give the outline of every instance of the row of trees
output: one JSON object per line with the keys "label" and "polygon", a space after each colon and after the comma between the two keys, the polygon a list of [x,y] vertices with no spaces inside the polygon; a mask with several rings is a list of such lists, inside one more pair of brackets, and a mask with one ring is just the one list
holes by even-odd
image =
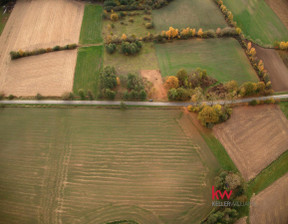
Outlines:
{"label": "row of trees", "polygon": [[48,48],[44,49],[44,48],[32,50],[33,51],[24,51],[20,49],[19,51],[12,51],[10,52],[10,56],[12,60],[24,57],[32,56],[37,55],[43,54],[56,51],[69,50],[75,49],[77,48],[77,44],[67,44],[69,45],[62,46],[58,46],[58,45],[52,48]]}
{"label": "row of trees", "polygon": [[282,50],[288,50],[288,40],[287,42],[281,41],[283,42],[275,42],[274,47],[275,45],[275,48]]}

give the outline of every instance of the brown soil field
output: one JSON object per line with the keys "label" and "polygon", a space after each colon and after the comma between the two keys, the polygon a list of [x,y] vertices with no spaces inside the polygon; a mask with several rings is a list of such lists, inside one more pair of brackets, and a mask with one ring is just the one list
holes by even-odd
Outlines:
{"label": "brown soil field", "polygon": [[288,173],[285,175],[270,186],[251,199],[250,214],[249,220],[251,224],[259,224],[257,223],[266,224],[287,224],[288,222],[288,191],[287,192],[288,184]]}
{"label": "brown soil field", "polygon": [[258,57],[263,60],[265,69],[269,72],[273,90],[277,92],[280,91],[287,91],[288,89],[288,69],[279,55],[276,50],[272,49],[266,49],[256,46],[255,46],[257,54]]}
{"label": "brown soil field", "polygon": [[213,132],[223,145],[231,158],[241,173],[245,180],[249,180],[253,178],[273,161],[279,157],[284,152],[288,149],[288,121],[280,109],[277,105],[260,105],[262,106],[250,107],[239,107],[234,109],[231,117],[227,122],[217,125],[213,128]]}
{"label": "brown soil field", "polygon": [[288,30],[288,1],[286,0],[265,0],[266,2],[273,10],[281,20]]}
{"label": "brown soil field", "polygon": [[152,99],[161,100],[167,100],[167,93],[163,85],[162,77],[160,71],[158,70],[141,70],[140,72],[142,77],[147,79],[147,81],[151,82],[153,85],[152,89],[153,89],[151,96]]}
{"label": "brown soil field", "polygon": [[[40,59],[24,59],[18,59],[19,61],[24,60],[33,63],[28,66],[23,62],[11,62],[9,53],[13,50],[31,50],[41,48],[53,47],[56,45],[64,45],[72,43],[78,43],[84,8],[84,4],[75,1],[61,0],[37,0],[32,1],[24,0],[18,0],[11,14],[3,32],[0,38],[0,90],[5,90],[6,93],[11,93],[17,95],[20,91],[24,96],[34,95],[34,91],[30,91],[30,88],[26,87],[26,92],[17,88],[28,84],[28,86],[36,85],[43,86],[46,84],[41,82],[48,77],[41,77],[55,73],[55,68],[59,67],[59,62],[69,61],[69,59],[61,59],[61,53],[55,61],[55,54],[49,54],[45,55],[45,62],[41,62],[42,69],[39,70],[39,64],[35,61]],[[70,59],[75,58],[75,60],[70,60],[70,63],[63,63],[63,67],[60,72],[69,73],[73,70],[68,76],[73,76],[76,62],[75,52],[71,51],[64,53]],[[59,95],[59,92],[63,92],[67,90],[68,86],[61,90],[55,89],[59,87],[58,82],[62,80],[57,79],[53,79],[55,87],[51,86],[48,90],[42,90],[49,95]],[[33,79],[33,83],[29,83],[25,75],[37,74],[39,79]],[[18,82],[18,86],[8,83],[15,78]],[[69,91],[71,91],[70,80],[66,80],[69,85]],[[57,66],[53,64],[52,61],[57,62]],[[61,74],[61,79],[67,75]],[[10,73],[16,71],[18,73]],[[26,79],[22,80],[23,76]]]}

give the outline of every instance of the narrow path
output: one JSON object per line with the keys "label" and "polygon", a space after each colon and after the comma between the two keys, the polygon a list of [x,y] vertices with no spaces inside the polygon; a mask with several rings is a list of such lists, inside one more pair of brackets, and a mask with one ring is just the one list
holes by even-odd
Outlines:
{"label": "narrow path", "polygon": [[[67,105],[120,105],[122,101],[85,101],[75,100],[71,101],[57,100],[1,100],[0,104],[11,105]],[[225,104],[229,104],[248,103],[254,100],[265,100],[273,98],[273,99],[278,100],[288,99],[288,94],[282,94],[280,95],[265,96],[259,97],[255,97],[233,100],[226,100],[208,101],[204,101],[201,103],[205,103],[209,105],[219,104],[223,105]],[[125,104],[131,106],[155,106],[159,107],[163,106],[164,107],[177,107],[182,106],[195,105],[195,103],[191,102],[155,102],[129,101],[125,101]]]}

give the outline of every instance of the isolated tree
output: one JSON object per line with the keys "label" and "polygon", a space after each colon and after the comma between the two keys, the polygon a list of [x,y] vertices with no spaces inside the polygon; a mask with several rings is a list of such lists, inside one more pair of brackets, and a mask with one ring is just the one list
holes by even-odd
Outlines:
{"label": "isolated tree", "polygon": [[179,81],[177,77],[175,76],[169,76],[166,80],[165,85],[164,83],[165,88],[169,90],[173,88],[176,89],[177,89],[179,85]]}

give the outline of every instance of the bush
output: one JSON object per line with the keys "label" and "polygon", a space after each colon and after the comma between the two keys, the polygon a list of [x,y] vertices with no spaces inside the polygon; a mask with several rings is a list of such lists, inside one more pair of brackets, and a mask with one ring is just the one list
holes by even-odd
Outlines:
{"label": "bush", "polygon": [[116,44],[112,43],[109,44],[105,46],[106,50],[109,54],[113,54],[116,50]]}
{"label": "bush", "polygon": [[142,18],[147,21],[151,21],[152,20],[151,16],[148,16],[146,15]]}
{"label": "bush", "polygon": [[174,88],[170,89],[168,92],[168,99],[174,101],[186,101],[191,99],[191,95],[189,91],[181,87],[176,89]]}
{"label": "bush", "polygon": [[100,75],[100,85],[101,89],[114,89],[117,85],[116,73],[115,68],[110,66],[106,66],[103,71]]}
{"label": "bush", "polygon": [[65,100],[73,100],[74,98],[74,94],[71,92],[66,92],[62,95],[62,99]]}
{"label": "bush", "polygon": [[59,51],[60,50],[60,46],[56,45],[58,46],[53,47],[52,50],[55,51]]}
{"label": "bush", "polygon": [[110,100],[114,100],[114,99],[116,95],[115,91],[114,91],[110,89],[106,89],[104,94],[105,98],[109,99]]}
{"label": "bush", "polygon": [[5,96],[4,92],[0,92],[0,100],[3,100]]}
{"label": "bush", "polygon": [[88,89],[87,94],[89,100],[94,100],[94,95],[92,91],[90,89],[89,91]]}
{"label": "bush", "polygon": [[147,29],[152,29],[153,28],[153,24],[151,23],[146,23],[145,26]]}
{"label": "bush", "polygon": [[79,97],[80,95],[81,100],[85,100],[86,97],[85,96],[84,90],[83,89],[79,89],[78,92]]}
{"label": "bush", "polygon": [[128,22],[133,23],[134,21],[134,20],[131,16],[128,20]]}
{"label": "bush", "polygon": [[44,99],[43,98],[43,96],[39,93],[38,92],[35,98],[38,100]]}
{"label": "bush", "polygon": [[119,17],[117,13],[113,13],[110,15],[110,19],[115,22],[116,21],[118,21]]}
{"label": "bush", "polygon": [[121,50],[123,54],[128,55],[134,55],[140,52],[140,51],[142,47],[142,43],[138,41],[132,43],[126,42],[122,42],[121,46]]}
{"label": "bush", "polygon": [[9,100],[12,100],[16,97],[14,95],[10,94],[8,97]]}

